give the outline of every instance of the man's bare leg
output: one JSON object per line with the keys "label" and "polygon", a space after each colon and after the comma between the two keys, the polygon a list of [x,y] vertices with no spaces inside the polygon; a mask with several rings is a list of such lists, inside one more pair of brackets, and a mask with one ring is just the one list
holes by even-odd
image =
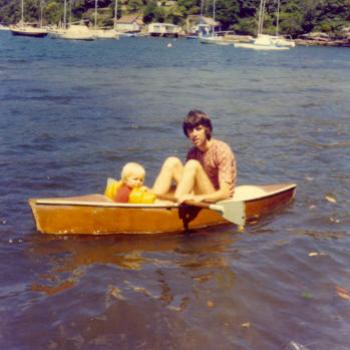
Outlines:
{"label": "man's bare leg", "polygon": [[157,195],[163,195],[169,193],[172,186],[173,182],[179,183],[181,179],[183,170],[183,165],[180,159],[174,157],[170,157],[165,160],[158,176],[157,177],[155,182],[153,186],[153,192]]}
{"label": "man's bare leg", "polygon": [[215,189],[209,178],[200,163],[196,160],[190,160],[184,165],[181,179],[178,184],[177,188],[175,192],[175,197],[179,198],[184,195],[192,193],[199,194],[207,194],[215,192]]}

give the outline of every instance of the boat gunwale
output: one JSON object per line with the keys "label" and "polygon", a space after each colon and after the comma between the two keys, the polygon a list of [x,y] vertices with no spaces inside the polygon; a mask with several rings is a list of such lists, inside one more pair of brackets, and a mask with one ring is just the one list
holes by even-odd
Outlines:
{"label": "boat gunwale", "polygon": [[[271,192],[266,192],[266,196],[265,194],[249,199],[247,199],[241,200],[246,203],[247,203],[255,201],[262,199],[264,199],[284,193],[292,190],[294,192],[293,197],[295,194],[295,193],[297,185],[295,184],[289,184],[285,187]],[[266,187],[268,186],[270,185],[266,185]],[[260,186],[263,187],[265,186]],[[272,184],[271,186],[273,186]]]}
{"label": "boat gunwale", "polygon": [[[61,206],[84,207],[116,208],[141,209],[174,209],[179,208],[182,204],[172,203],[165,204],[163,203],[142,204],[128,203],[121,203],[106,201],[70,199],[64,199],[57,198],[49,199],[35,199],[33,198],[28,201],[34,205],[43,206]],[[229,201],[238,202],[242,202],[247,203],[271,197],[292,190],[295,192],[297,185],[292,183],[290,184],[264,185],[243,185],[246,186],[251,186],[258,187],[267,192],[256,196],[252,198],[242,199],[229,199],[217,202],[216,204],[224,203]],[[264,189],[270,187],[281,186],[275,190],[268,191]]]}
{"label": "boat gunwale", "polygon": [[113,208],[126,208],[131,209],[129,208],[146,209],[164,209],[177,208],[180,206],[176,203],[172,204],[145,204],[123,203],[112,202],[92,201],[66,200],[59,200],[33,199],[28,200],[38,206],[62,206],[85,207],[90,207]]}

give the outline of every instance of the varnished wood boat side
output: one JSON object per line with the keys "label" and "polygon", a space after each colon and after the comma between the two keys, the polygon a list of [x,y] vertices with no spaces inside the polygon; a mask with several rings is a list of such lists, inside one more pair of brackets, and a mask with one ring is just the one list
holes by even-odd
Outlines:
{"label": "varnished wood boat side", "polygon": [[[93,234],[97,235],[122,233],[131,234],[149,234],[179,232],[191,229],[198,229],[223,224],[230,224],[217,212],[209,209],[205,209],[192,206],[179,206],[175,204],[165,205],[141,205],[119,204],[111,201],[99,194],[61,198],[34,199],[28,200],[35,219],[37,230],[43,233],[58,234]],[[257,186],[267,192],[248,199],[244,199],[247,223],[255,221],[264,215],[272,212],[278,208],[287,204],[294,198],[296,185],[292,184]]]}
{"label": "varnished wood boat side", "polygon": [[277,209],[286,205],[294,199],[296,191],[296,185],[292,184],[276,192],[277,187],[274,185],[269,186],[265,186],[265,188],[270,187],[271,194],[261,198],[253,199],[245,201],[246,209],[246,219],[247,223],[255,221],[260,218],[260,217],[271,213]]}
{"label": "varnished wood boat side", "polygon": [[188,229],[196,229],[226,223],[220,214],[208,209],[203,209],[191,207],[171,207],[167,208],[137,207],[106,207],[90,206],[50,205],[38,205],[34,200],[30,200],[38,231],[43,233],[60,234],[93,234],[97,235],[118,233],[137,234],[149,234],[179,232]]}

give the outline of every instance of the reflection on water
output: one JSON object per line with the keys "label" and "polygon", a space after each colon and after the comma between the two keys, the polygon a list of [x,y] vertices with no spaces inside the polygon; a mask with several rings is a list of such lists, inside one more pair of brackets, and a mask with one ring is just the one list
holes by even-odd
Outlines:
{"label": "reflection on water", "polygon": [[[98,265],[127,270],[145,270],[149,265],[153,269],[157,269],[157,273],[161,274],[162,269],[181,267],[188,268],[192,270],[208,268],[220,268],[229,266],[229,262],[221,255],[235,240],[233,235],[224,235],[215,243],[205,235],[199,242],[197,237],[193,243],[187,236],[179,235],[174,237],[170,236],[166,237],[136,238],[132,236],[124,237],[103,237],[99,238],[73,237],[60,237],[46,242],[45,238],[34,240],[37,244],[32,246],[27,253],[29,259],[33,258],[38,259],[45,257],[47,265],[51,266],[50,270],[38,276],[38,280],[32,283],[31,289],[36,292],[40,292],[52,295],[79,285],[80,280],[85,277],[90,267]],[[129,281],[123,281],[123,285],[127,288],[149,293],[145,288],[133,286]],[[206,282],[211,278],[212,274],[193,276],[193,281]],[[111,287],[114,294],[122,295],[120,289]],[[170,253],[174,255],[171,259],[163,253]],[[149,255],[156,252],[156,256]]]}

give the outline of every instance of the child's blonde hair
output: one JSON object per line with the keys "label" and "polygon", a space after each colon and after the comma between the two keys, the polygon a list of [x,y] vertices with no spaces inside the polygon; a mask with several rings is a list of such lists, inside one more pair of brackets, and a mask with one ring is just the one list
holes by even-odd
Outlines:
{"label": "child's blonde hair", "polygon": [[144,177],[146,172],[145,171],[144,167],[138,163],[134,162],[128,162],[130,163],[126,163],[122,169],[121,174],[121,180],[124,181],[129,177],[136,174]]}

